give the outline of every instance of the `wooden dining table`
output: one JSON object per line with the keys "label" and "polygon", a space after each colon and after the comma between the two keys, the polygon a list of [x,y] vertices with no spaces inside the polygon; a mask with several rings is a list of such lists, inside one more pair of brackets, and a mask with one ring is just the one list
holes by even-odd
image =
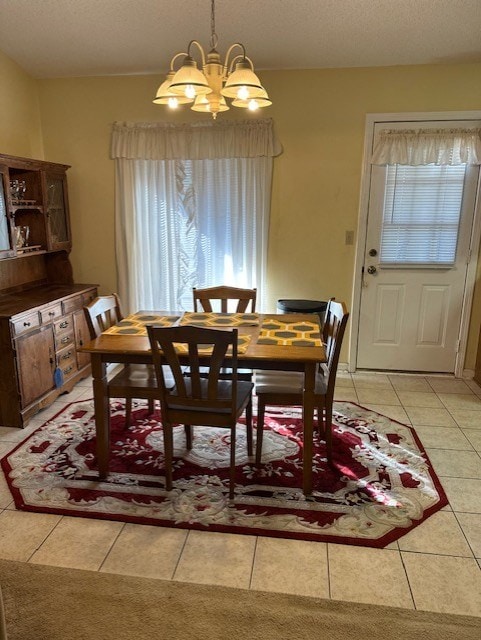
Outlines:
{"label": "wooden dining table", "polygon": [[[239,367],[251,369],[295,371],[304,372],[303,413],[303,493],[309,495],[312,491],[313,423],[315,410],[314,395],[315,377],[318,363],[326,361],[325,350],[321,340],[307,346],[296,346],[301,340],[281,344],[262,337],[261,330],[271,322],[300,325],[308,323],[318,323],[319,319],[316,314],[294,314],[255,314],[258,322],[237,327],[239,334],[239,341],[243,337],[247,343],[246,347],[238,353]],[[80,350],[91,355],[96,434],[96,449],[99,479],[105,479],[109,472],[110,442],[110,422],[109,401],[107,385],[107,365],[114,363],[140,363],[153,364],[148,336],[131,333],[105,333],[86,344]],[[134,315],[179,318],[173,323],[182,323],[187,314],[161,311],[141,311]],[[211,314],[219,317],[219,322],[223,321],[222,314]],[[204,362],[208,367],[208,356]]]}

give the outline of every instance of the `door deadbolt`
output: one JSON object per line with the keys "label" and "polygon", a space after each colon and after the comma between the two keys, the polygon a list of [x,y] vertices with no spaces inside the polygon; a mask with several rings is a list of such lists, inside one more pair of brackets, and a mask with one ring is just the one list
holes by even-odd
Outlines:
{"label": "door deadbolt", "polygon": [[377,251],[376,249],[372,249],[370,250],[369,251],[369,256],[374,257],[377,255]]}
{"label": "door deadbolt", "polygon": [[367,270],[369,274],[375,274],[377,271],[376,267],[374,265],[370,265]]}

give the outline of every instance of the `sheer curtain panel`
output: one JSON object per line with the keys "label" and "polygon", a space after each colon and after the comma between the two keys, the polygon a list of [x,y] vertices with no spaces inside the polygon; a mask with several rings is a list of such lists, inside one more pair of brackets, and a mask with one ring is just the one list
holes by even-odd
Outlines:
{"label": "sheer curtain panel", "polygon": [[176,125],[168,123],[117,123],[113,125],[111,154],[116,164],[116,251],[120,294],[128,310],[148,309],[185,310],[192,308],[192,288],[226,284],[242,287],[257,287],[261,308],[265,292],[266,266],[273,156],[281,152],[274,135],[271,119],[257,121],[212,123],[208,122]]}

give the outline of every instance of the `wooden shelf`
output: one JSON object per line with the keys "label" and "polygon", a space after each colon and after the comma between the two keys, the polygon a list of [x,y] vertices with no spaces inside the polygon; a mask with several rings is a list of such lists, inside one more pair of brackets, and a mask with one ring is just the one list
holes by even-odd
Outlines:
{"label": "wooden shelf", "polygon": [[14,212],[14,215],[20,211],[26,211],[30,212],[33,211],[37,211],[38,213],[42,213],[44,208],[40,205],[38,205],[12,204],[11,210]]}
{"label": "wooden shelf", "polygon": [[12,206],[19,207],[17,206],[24,207],[34,207],[38,206],[37,202],[34,200],[20,200],[12,199]]}
{"label": "wooden shelf", "polygon": [[34,253],[35,254],[44,253],[47,251],[44,249],[42,249],[41,245],[35,245],[26,247],[18,248],[17,249],[17,254],[20,255],[29,255]]}

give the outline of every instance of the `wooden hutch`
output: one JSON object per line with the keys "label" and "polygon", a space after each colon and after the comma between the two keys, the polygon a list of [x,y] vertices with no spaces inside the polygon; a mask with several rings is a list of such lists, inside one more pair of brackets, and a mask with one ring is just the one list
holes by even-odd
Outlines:
{"label": "wooden hutch", "polygon": [[24,427],[35,413],[52,403],[60,394],[70,391],[79,380],[90,374],[90,359],[88,354],[79,353],[76,349],[89,339],[89,332],[84,318],[83,307],[97,295],[97,284],[74,284],[69,256],[71,240],[66,173],[70,166],[0,154],[0,426]]}

